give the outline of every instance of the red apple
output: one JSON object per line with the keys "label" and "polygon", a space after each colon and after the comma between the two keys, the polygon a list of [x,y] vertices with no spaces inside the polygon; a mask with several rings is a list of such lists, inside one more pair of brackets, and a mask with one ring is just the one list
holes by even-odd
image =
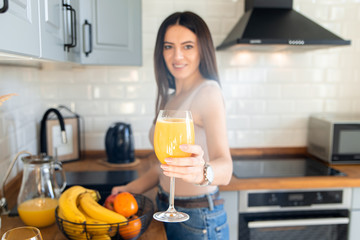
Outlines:
{"label": "red apple", "polygon": [[111,210],[114,211],[114,201],[116,197],[117,194],[111,194],[113,195],[109,195],[105,200],[104,204],[103,204],[106,208]]}

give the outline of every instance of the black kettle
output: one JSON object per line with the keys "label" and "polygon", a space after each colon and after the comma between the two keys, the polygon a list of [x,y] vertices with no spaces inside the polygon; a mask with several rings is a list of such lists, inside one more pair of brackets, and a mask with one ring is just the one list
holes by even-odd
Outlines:
{"label": "black kettle", "polygon": [[107,161],[111,163],[121,164],[134,162],[134,143],[131,125],[126,123],[120,122],[116,122],[111,125],[107,131],[105,139],[105,145],[107,157]]}

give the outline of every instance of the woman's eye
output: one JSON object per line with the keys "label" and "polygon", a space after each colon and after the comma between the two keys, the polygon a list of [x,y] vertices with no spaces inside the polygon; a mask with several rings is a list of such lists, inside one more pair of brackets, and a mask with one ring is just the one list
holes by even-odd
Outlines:
{"label": "woman's eye", "polygon": [[171,49],[173,47],[170,45],[164,45],[164,49],[166,50],[167,49]]}
{"label": "woman's eye", "polygon": [[193,45],[185,45],[185,49],[192,49],[193,47]]}

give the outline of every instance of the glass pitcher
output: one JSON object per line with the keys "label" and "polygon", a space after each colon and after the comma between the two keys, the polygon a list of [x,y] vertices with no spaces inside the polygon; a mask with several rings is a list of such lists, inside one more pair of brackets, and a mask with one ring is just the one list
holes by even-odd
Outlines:
{"label": "glass pitcher", "polygon": [[[23,175],[20,190],[17,201],[18,207],[18,212],[21,219],[26,225],[41,227],[49,226],[55,222],[55,209],[58,205],[58,199],[61,193],[66,188],[66,178],[60,162],[56,162],[51,156],[42,155],[38,156],[31,155],[29,156],[22,157],[23,165]],[[57,181],[56,172],[61,173],[62,183],[60,188]]]}

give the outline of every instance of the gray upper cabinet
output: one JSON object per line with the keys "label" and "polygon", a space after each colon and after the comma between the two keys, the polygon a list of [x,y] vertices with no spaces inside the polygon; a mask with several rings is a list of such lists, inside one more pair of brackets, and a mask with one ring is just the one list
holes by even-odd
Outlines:
{"label": "gray upper cabinet", "polygon": [[41,50],[40,58],[49,60],[60,61],[80,62],[80,49],[78,37],[80,32],[77,28],[78,23],[79,3],[78,1],[60,0],[40,0],[40,24]]}
{"label": "gray upper cabinet", "polygon": [[142,62],[141,9],[141,0],[0,0],[0,52],[10,53],[23,56],[29,56],[40,59],[91,65],[123,65],[140,66]]}
{"label": "gray upper cabinet", "polygon": [[39,2],[40,6],[40,14],[41,48],[40,57],[46,59],[61,61],[66,61],[66,53],[64,50],[64,43],[65,41],[64,36],[64,32],[63,11],[62,0],[43,0]]}
{"label": "gray upper cabinet", "polygon": [[14,0],[0,0],[0,30],[1,34],[0,41],[0,51],[9,53],[18,54],[34,57],[39,57],[40,55],[39,21],[39,10],[38,1]]}
{"label": "gray upper cabinet", "polygon": [[80,2],[80,24],[81,32],[80,36],[81,46],[81,63],[93,65],[127,65],[140,66],[142,63],[141,18],[141,0],[89,0]]}

